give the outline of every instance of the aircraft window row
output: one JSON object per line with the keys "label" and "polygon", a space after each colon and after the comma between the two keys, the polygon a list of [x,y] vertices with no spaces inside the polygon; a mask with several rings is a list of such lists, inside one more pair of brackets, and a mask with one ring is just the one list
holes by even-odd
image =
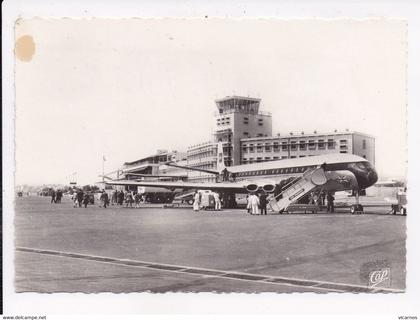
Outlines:
{"label": "aircraft window row", "polygon": [[313,166],[307,166],[303,167],[293,167],[291,168],[273,169],[264,170],[250,171],[236,173],[238,177],[254,176],[267,175],[282,174],[299,173],[303,173],[309,169],[313,169],[315,167]]}

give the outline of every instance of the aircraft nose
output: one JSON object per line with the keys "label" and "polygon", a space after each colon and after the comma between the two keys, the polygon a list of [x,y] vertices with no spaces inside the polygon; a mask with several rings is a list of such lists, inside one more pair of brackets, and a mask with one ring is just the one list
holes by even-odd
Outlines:
{"label": "aircraft nose", "polygon": [[375,184],[378,180],[378,175],[376,171],[372,166],[368,166],[367,170],[365,172],[363,179],[361,179],[360,187],[363,189],[365,189]]}
{"label": "aircraft nose", "polygon": [[368,182],[369,186],[371,186],[375,184],[378,180],[378,175],[376,171],[372,166],[369,170],[368,175]]}

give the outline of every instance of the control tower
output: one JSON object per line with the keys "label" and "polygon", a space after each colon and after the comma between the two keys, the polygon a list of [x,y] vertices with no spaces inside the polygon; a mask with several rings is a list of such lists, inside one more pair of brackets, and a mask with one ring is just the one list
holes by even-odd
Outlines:
{"label": "control tower", "polygon": [[261,99],[255,98],[235,96],[228,97],[221,99],[215,101],[217,107],[216,120],[216,129],[214,133],[215,141],[222,141],[226,158],[225,162],[227,166],[236,165],[241,164],[241,148],[240,140],[244,138],[259,137],[266,137],[272,135],[272,118],[270,113],[259,111]]}

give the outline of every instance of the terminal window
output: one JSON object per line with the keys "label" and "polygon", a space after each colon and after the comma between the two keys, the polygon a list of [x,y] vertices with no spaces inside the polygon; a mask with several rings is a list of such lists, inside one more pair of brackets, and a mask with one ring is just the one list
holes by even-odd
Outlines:
{"label": "terminal window", "polygon": [[362,144],[363,149],[366,149],[366,141],[367,140],[363,139]]}
{"label": "terminal window", "polygon": [[309,140],[308,146],[310,150],[311,148],[311,150],[315,149],[316,145],[315,147],[315,141],[313,140]]}
{"label": "terminal window", "polygon": [[321,149],[325,149],[325,145],[324,140],[320,139],[319,141],[318,139],[318,148]]}
{"label": "terminal window", "polygon": [[287,151],[288,149],[288,147],[287,142],[282,142],[282,149],[283,151]]}
{"label": "terminal window", "polygon": [[268,152],[272,151],[271,150],[271,146],[267,145],[265,147],[265,151]]}
{"label": "terminal window", "polygon": [[327,142],[328,146],[328,149],[334,149],[334,140],[332,139],[328,139],[328,144]]}
{"label": "terminal window", "polygon": [[300,141],[299,144],[299,149],[302,150],[306,150],[306,142],[304,141]]}
{"label": "terminal window", "polygon": [[292,141],[291,144],[291,150],[295,151],[296,149],[297,151],[297,142],[296,141]]}

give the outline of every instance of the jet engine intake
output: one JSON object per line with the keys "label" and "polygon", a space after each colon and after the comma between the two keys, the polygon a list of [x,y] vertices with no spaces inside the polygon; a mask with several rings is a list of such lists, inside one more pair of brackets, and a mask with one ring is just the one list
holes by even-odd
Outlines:
{"label": "jet engine intake", "polygon": [[257,192],[258,190],[262,190],[268,193],[269,193],[273,192],[275,188],[275,184],[274,182],[266,181],[262,181],[260,182],[256,182],[250,183],[247,185],[246,186],[246,190],[249,192]]}
{"label": "jet engine intake", "polygon": [[265,184],[262,188],[265,192],[269,193],[274,192],[275,186],[274,184]]}
{"label": "jet engine intake", "polygon": [[259,188],[259,186],[257,184],[253,183],[252,184],[248,184],[246,187],[247,191],[250,192],[256,192]]}

